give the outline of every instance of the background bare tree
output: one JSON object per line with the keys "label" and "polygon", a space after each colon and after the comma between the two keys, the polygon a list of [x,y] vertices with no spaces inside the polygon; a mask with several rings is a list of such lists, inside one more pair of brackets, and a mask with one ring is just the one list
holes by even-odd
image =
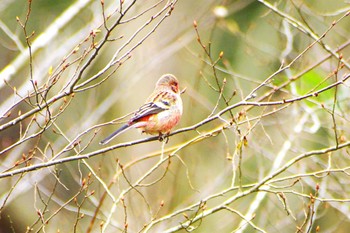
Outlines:
{"label": "background bare tree", "polygon": [[[349,158],[350,108],[349,69],[350,7],[347,1],[309,0],[275,1],[253,0],[221,1],[141,0],[99,1],[4,0],[0,7],[0,232],[320,232],[348,232],[350,225],[350,165]],[[141,135],[136,130],[123,134],[106,146],[97,143],[129,118],[127,114],[135,110],[151,92],[157,79],[164,73],[175,73],[186,92],[182,96],[184,103],[184,114],[179,127],[171,134],[169,143],[159,142],[156,137]]]}

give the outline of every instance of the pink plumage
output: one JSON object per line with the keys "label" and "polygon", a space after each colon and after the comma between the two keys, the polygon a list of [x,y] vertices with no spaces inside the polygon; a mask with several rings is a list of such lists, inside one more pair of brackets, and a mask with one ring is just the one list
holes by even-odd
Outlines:
{"label": "pink plumage", "polygon": [[164,74],[157,82],[154,90],[147,100],[145,104],[138,109],[128,123],[124,125],[99,143],[103,145],[107,143],[120,134],[131,128],[138,128],[148,134],[159,135],[161,140],[164,135],[168,135],[173,128],[178,124],[182,115],[183,108],[180,90],[179,87],[179,83],[175,76],[171,74]]}

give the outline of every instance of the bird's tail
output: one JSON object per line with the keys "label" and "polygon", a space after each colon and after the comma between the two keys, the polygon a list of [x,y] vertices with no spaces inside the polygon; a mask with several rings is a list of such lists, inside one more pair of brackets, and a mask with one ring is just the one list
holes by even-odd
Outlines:
{"label": "bird's tail", "polygon": [[108,143],[114,138],[125,131],[131,127],[131,125],[127,124],[125,124],[106,138],[101,141],[100,144],[103,145],[107,144]]}

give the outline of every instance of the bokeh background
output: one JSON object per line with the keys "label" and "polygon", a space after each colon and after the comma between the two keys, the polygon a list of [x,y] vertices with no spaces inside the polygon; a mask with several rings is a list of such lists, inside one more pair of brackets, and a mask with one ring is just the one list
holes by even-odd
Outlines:
{"label": "bokeh background", "polygon": [[[349,1],[308,0],[278,1],[249,0],[225,1],[208,0],[204,1],[138,1],[104,1],[2,0],[0,9],[0,232],[293,232],[347,232],[350,226],[349,151],[350,92],[347,77],[349,70]],[[175,134],[171,136],[167,145],[133,129],[121,135],[104,147],[97,143],[129,118],[122,117],[138,108],[153,90],[155,83],[163,73],[171,73],[177,76],[183,90],[184,114]]]}

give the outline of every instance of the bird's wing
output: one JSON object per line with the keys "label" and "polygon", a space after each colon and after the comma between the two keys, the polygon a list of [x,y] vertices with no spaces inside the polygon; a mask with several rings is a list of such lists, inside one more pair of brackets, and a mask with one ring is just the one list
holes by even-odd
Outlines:
{"label": "bird's wing", "polygon": [[156,114],[169,109],[170,107],[170,103],[166,100],[160,100],[156,102],[150,102],[143,105],[136,111],[134,116],[130,119],[130,122],[136,122],[142,119],[143,118]]}

